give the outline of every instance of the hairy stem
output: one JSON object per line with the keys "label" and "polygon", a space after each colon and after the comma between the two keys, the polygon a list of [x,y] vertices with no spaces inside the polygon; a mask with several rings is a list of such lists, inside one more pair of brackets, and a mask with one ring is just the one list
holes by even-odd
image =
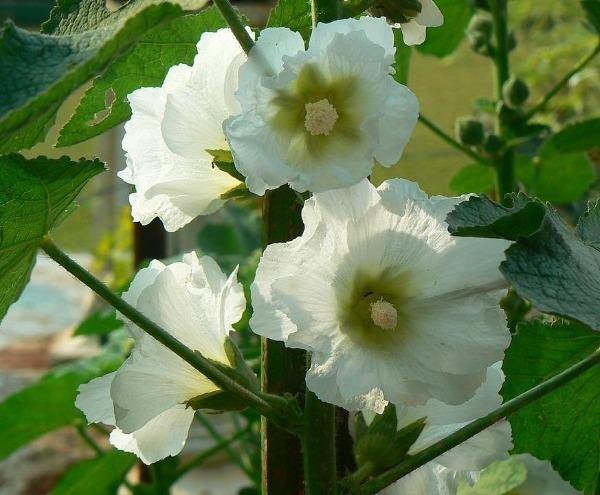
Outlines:
{"label": "hairy stem", "polygon": [[255,407],[261,414],[270,415],[274,413],[274,407],[264,399],[223,373],[199,353],[192,350],[179,341],[167,331],[149,319],[132,306],[127,303],[105,285],[58,248],[50,239],[45,239],[40,246],[47,255],[86,285],[117,310],[147,333],[176,354],[224,390],[238,397],[250,406]]}
{"label": "hairy stem", "polygon": [[313,393],[307,390],[304,409],[306,421],[304,433],[302,439],[304,472],[306,491],[306,495],[333,495],[337,494],[336,477],[337,473],[336,466],[336,455],[335,406],[321,402]]}
{"label": "hairy stem", "polygon": [[513,413],[576,378],[596,365],[600,363],[600,349],[578,363],[507,402],[489,414],[472,422],[445,438],[417,453],[393,468],[363,484],[356,493],[363,495],[373,495],[402,477],[424,465]]}
{"label": "hairy stem", "polygon": [[[502,101],[502,88],[510,76],[509,53],[508,12],[508,0],[491,0],[491,7],[493,19],[495,40],[496,47],[493,58],[495,70],[495,91],[497,101]],[[505,202],[505,196],[516,190],[516,182],[514,166],[514,148],[508,148],[493,160],[496,171],[496,193],[499,200]],[[502,120],[499,110],[496,116],[496,132],[508,141],[510,137],[510,129]]]}
{"label": "hairy stem", "polygon": [[228,0],[213,0],[214,4],[218,9],[234,35],[245,52],[248,54],[254,45],[254,41],[246,30],[244,24],[236,11]]}
{"label": "hairy stem", "polygon": [[[276,495],[287,493],[295,495],[303,493],[304,489],[301,446],[299,438],[280,428],[263,417],[261,426],[262,468],[262,495]],[[305,388],[305,352],[294,349],[286,349],[282,342],[261,338],[261,388],[264,393],[289,394],[297,396],[301,404]],[[263,204],[264,242],[265,246],[272,243],[289,241],[301,233],[303,227],[300,214],[302,205],[295,193],[287,185],[266,193]]]}
{"label": "hairy stem", "polygon": [[524,118],[526,120],[531,119],[534,115],[543,110],[555,95],[559,93],[561,89],[565,86],[572,77],[586,67],[600,52],[600,41],[594,49],[594,50],[580,60],[573,68],[558,81],[546,95],[527,112]]}
{"label": "hairy stem", "polygon": [[419,114],[419,121],[435,134],[451,146],[465,154],[477,162],[487,166],[491,164],[482,156],[456,140],[422,114]]}

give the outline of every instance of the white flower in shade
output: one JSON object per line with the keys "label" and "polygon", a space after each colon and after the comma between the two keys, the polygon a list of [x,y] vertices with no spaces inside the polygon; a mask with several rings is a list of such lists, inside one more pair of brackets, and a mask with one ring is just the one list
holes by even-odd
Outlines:
{"label": "white flower in shade", "polygon": [[395,46],[393,31],[383,18],[364,17],[358,20],[346,19],[326,24],[319,23],[312,33],[307,50],[300,34],[285,28],[268,28],[263,31],[239,73],[239,87],[236,96],[241,105],[241,113],[226,120],[225,129],[237,169],[245,176],[248,189],[258,195],[287,183],[297,191],[321,191],[355,184],[370,174],[375,161],[389,167],[398,161],[418,119],[418,103],[413,93],[392,78]]}
{"label": "white flower in shade", "polygon": [[135,186],[135,191],[130,196],[133,219],[145,225],[157,217],[161,219],[167,231],[174,231],[184,226],[197,216],[213,213],[224,204],[223,194],[240,185],[238,180],[213,166],[213,156],[206,150],[229,150],[222,128],[223,120],[240,109],[233,95],[237,85],[237,70],[246,57],[239,44],[229,29],[222,29],[216,32],[204,33],[197,46],[198,52],[192,67],[182,64],[171,67],[161,88],[140,88],[128,96],[133,115],[125,125],[125,134],[122,145],[126,155],[126,168],[117,174],[125,181]]}
{"label": "white flower in shade", "polygon": [[529,454],[520,454],[515,457],[526,466],[527,476],[525,482],[510,492],[510,495],[582,495],[582,492],[575,489],[567,482],[561,478],[559,474],[554,470],[549,462],[540,460]]}
{"label": "white flower in shade", "polygon": [[306,202],[302,214],[305,230],[302,236],[290,242],[268,246],[261,259],[252,288],[253,314],[250,325],[256,333],[312,352],[311,366],[306,377],[307,385],[321,400],[353,410],[366,409],[381,413],[388,401],[398,404],[418,405],[434,399],[451,404],[461,404],[472,396],[485,379],[487,368],[502,358],[511,337],[499,301],[505,293],[505,284],[498,268],[508,241],[451,237],[444,218],[462,198],[429,197],[414,183],[403,180],[388,180],[377,189],[366,180],[350,188],[318,193]]}
{"label": "white flower in shade", "polygon": [[[123,318],[136,342],[131,355],[117,371],[96,379],[81,387],[76,404],[85,414],[89,422],[100,422],[118,427],[110,436],[111,443],[120,449],[134,453],[147,464],[180,452],[183,448],[195,410],[187,405],[191,399],[219,390],[211,381],[178,356],[142,331],[127,319]],[[233,325],[240,319],[245,307],[243,289],[237,281],[237,270],[227,279],[214,260],[208,257],[198,258],[193,252],[184,256],[183,261],[165,265],[156,260],[136,275],[129,289],[123,296],[126,301],[190,348],[213,360],[230,365],[223,345]]]}
{"label": "white flower in shade", "polygon": [[[503,421],[483,431],[394,483],[380,493],[390,495],[409,493],[433,495],[456,495],[461,479],[470,486],[478,479],[480,471],[492,462],[508,458],[508,452],[512,447],[510,423]],[[425,426],[420,436],[410,449],[408,454],[414,454],[444,438],[468,423],[492,411],[503,402],[499,392],[503,382],[501,362],[487,369],[487,378],[472,398],[463,404],[452,406],[432,399],[422,406],[396,406],[399,430],[404,427],[421,418],[427,418]],[[366,418],[370,420],[371,416],[367,411]]]}
{"label": "white flower in shade", "polygon": [[419,0],[415,2],[409,2],[416,4],[412,7],[407,7],[403,9],[402,16],[406,19],[394,25],[402,30],[403,39],[406,45],[415,45],[423,43],[426,38],[426,27],[437,27],[442,25],[444,21],[443,15],[433,0]]}

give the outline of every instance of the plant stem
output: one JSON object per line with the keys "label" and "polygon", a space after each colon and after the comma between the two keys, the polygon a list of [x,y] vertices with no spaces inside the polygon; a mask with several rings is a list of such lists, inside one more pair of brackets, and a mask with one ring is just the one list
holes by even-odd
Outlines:
{"label": "plant stem", "polygon": [[77,425],[76,428],[79,434],[86,444],[94,450],[98,457],[103,455],[104,453],[103,449],[99,446],[97,442],[88,433],[85,425]]}
{"label": "plant stem", "polygon": [[304,473],[305,479],[306,495],[335,495],[337,491],[336,478],[337,472],[336,468],[335,415],[335,406],[321,402],[313,393],[307,390],[306,395],[304,412],[306,420],[302,441]]}
{"label": "plant stem", "polygon": [[[257,482],[259,478],[255,472],[248,466],[237,452],[230,447],[229,443],[225,444],[223,449],[236,465],[237,464],[251,480]],[[198,411],[196,413],[196,418],[209,433],[213,439],[220,444],[226,441],[226,440],[214,427],[206,416],[202,412]]]}
{"label": "plant stem", "polygon": [[179,479],[193,469],[199,466],[212,456],[229,446],[236,441],[249,433],[249,429],[244,429],[237,432],[230,437],[221,441],[192,459],[178,469],[174,477],[174,481]]}
{"label": "plant stem", "polygon": [[328,23],[338,19],[343,15],[343,8],[341,0],[311,0],[311,13],[313,28],[320,22]]}
{"label": "plant stem", "polygon": [[228,25],[244,51],[248,54],[254,45],[254,41],[246,30],[245,26],[238,14],[229,1],[230,0],[213,0],[214,4],[218,9]]}
{"label": "plant stem", "polygon": [[[493,19],[496,48],[494,52],[495,80],[495,92],[497,101],[502,101],[502,88],[510,76],[509,53],[508,13],[507,0],[490,0]],[[514,148],[508,148],[493,160],[496,171],[496,192],[498,199],[502,202],[506,202],[505,195],[516,190],[516,181],[514,167]],[[510,136],[510,130],[502,120],[499,110],[496,116],[496,132],[508,142]]]}
{"label": "plant stem", "polygon": [[477,162],[486,165],[490,165],[490,162],[485,159],[485,158],[469,148],[460,143],[427,118],[421,114],[419,116],[419,121],[435,134],[454,148],[462,152]]}
{"label": "plant stem", "polygon": [[[279,495],[285,493],[296,495],[304,492],[301,445],[299,438],[279,428],[271,422],[263,418],[261,424],[262,476],[262,495]],[[289,393],[297,396],[300,402],[303,398],[305,387],[305,365],[306,359],[304,351],[293,349],[286,349],[282,342],[261,338],[261,387],[263,392],[279,394]],[[302,231],[301,210],[302,206],[296,194],[287,185],[266,193],[263,204],[264,242],[265,246],[272,243],[288,241],[298,236]]]}
{"label": "plant stem", "polygon": [[376,477],[362,485],[356,493],[363,495],[373,495],[402,477],[422,466],[508,416],[572,380],[591,368],[600,363],[600,349],[578,363],[505,403],[495,410],[483,417],[473,421],[445,438],[417,453],[395,467]]}
{"label": "plant stem", "polygon": [[167,331],[149,319],[122,299],[105,285],[58,248],[50,239],[46,238],[40,245],[41,249],[52,259],[90,288],[118,311],[147,333],[176,354],[212,381],[222,389],[235,395],[251,406],[255,407],[261,414],[270,415],[274,413],[274,407],[263,398],[257,395],[223,373],[198,352],[192,350],[179,341]]}
{"label": "plant stem", "polygon": [[524,117],[524,121],[531,119],[536,114],[544,109],[550,101],[568,82],[572,77],[588,65],[600,52],[600,41],[594,49],[594,50],[584,57],[566,74],[561,78],[545,96],[528,111]]}

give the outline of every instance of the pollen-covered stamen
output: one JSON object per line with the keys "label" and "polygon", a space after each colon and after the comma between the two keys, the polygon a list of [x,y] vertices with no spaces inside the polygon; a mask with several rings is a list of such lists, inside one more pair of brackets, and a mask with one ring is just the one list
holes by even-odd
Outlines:
{"label": "pollen-covered stamen", "polygon": [[314,136],[319,135],[327,135],[332,131],[339,116],[334,106],[326,99],[322,99],[313,103],[305,103],[305,109],[306,113],[305,118],[305,127],[310,134]]}
{"label": "pollen-covered stamen", "polygon": [[371,304],[371,319],[375,325],[385,330],[392,330],[396,328],[398,320],[398,314],[396,309],[393,305],[383,299],[376,301]]}

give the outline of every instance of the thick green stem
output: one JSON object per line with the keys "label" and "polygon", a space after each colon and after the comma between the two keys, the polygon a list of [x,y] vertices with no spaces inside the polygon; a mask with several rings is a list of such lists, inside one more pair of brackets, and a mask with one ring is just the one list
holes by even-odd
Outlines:
{"label": "thick green stem", "polygon": [[584,57],[566,74],[558,81],[546,95],[527,112],[524,118],[526,120],[531,119],[534,115],[543,110],[551,100],[568,82],[572,77],[588,65],[600,52],[600,41],[594,49],[594,50]]}
{"label": "thick green stem", "polygon": [[[494,53],[495,79],[495,92],[497,101],[502,101],[502,88],[510,76],[509,53],[508,12],[508,0],[491,0],[492,13],[496,48]],[[493,160],[496,171],[496,193],[499,200],[505,203],[507,194],[516,191],[516,182],[514,166],[514,152],[513,148],[509,148]],[[510,136],[510,130],[508,125],[504,123],[498,110],[496,118],[496,132],[508,142]]]}
{"label": "thick green stem", "polygon": [[244,51],[248,54],[254,45],[254,41],[247,31],[244,24],[236,11],[228,0],[213,0],[214,5],[218,8],[220,12]]}
{"label": "thick green stem", "polygon": [[[304,492],[302,465],[302,456],[300,439],[263,418],[261,428],[262,442],[262,495],[278,495],[283,494],[298,495]],[[301,404],[305,388],[305,352],[294,349],[286,349],[282,342],[263,338],[261,344],[261,388],[264,393],[281,394],[287,393],[297,396]],[[277,242],[286,242],[298,236],[302,231],[303,227],[300,214],[302,205],[298,200],[296,193],[286,186],[266,193],[263,205],[263,217],[265,233],[265,245]]]}
{"label": "thick green stem", "polygon": [[475,161],[484,165],[491,165],[485,158],[469,148],[469,147],[463,145],[448,134],[422,114],[419,114],[419,121],[435,134],[451,146],[467,155]]}
{"label": "thick green stem", "polygon": [[58,248],[50,239],[45,239],[40,246],[47,255],[86,285],[123,315],[184,360],[224,390],[238,397],[250,406],[255,407],[261,414],[270,415],[274,413],[274,407],[263,398],[246,388],[223,373],[199,353],[192,350],[179,341],[167,331],[149,319],[132,306],[127,303],[105,285]]}
{"label": "thick green stem", "polygon": [[489,414],[468,424],[447,437],[417,453],[395,467],[363,484],[356,492],[361,495],[374,495],[397,480],[431,461],[506,417],[581,375],[588,370],[600,363],[600,349],[578,363],[507,402]]}
{"label": "thick green stem", "polygon": [[333,495],[337,493],[336,477],[337,473],[336,466],[336,457],[335,406],[321,402],[312,392],[307,391],[305,402],[305,428],[302,439],[304,473],[306,490],[306,495]]}

